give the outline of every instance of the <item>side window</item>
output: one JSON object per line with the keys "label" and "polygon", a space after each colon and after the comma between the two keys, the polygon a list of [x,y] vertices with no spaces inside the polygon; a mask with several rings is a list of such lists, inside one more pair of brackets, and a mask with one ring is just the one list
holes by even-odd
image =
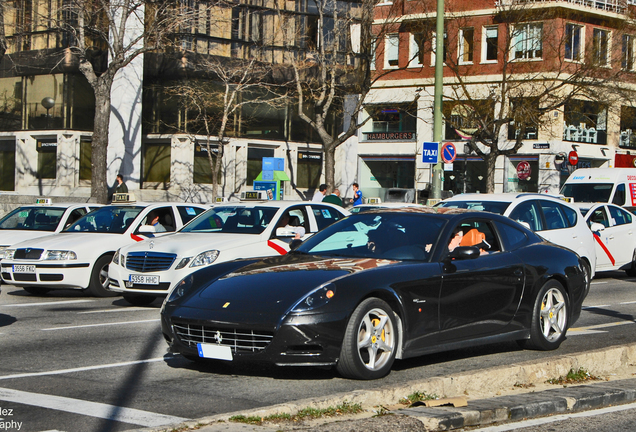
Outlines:
{"label": "side window", "polygon": [[72,211],[69,215],[67,219],[64,224],[64,227],[70,226],[73,223],[86,214],[86,210],[82,208],[80,208]]}
{"label": "side window", "polygon": [[198,207],[186,206],[176,206],[184,226],[186,224],[195,217],[204,211],[204,209]]}
{"label": "side window", "polygon": [[605,210],[604,207],[599,207],[591,214],[588,220],[588,224],[590,227],[592,223],[598,223],[603,224],[606,228],[609,227],[609,220]]}
{"label": "side window", "polygon": [[613,198],[612,203],[622,207],[625,203],[625,183],[620,183],[622,184],[618,184]]}
{"label": "side window", "polygon": [[507,224],[502,222],[497,222],[496,225],[503,238],[507,250],[515,250],[527,244],[528,238],[526,234],[520,229]]}
{"label": "side window", "polygon": [[624,210],[614,207],[608,206],[610,213],[611,217],[613,218],[616,225],[619,225],[631,223],[632,217],[630,213]]}
{"label": "side window", "polygon": [[456,246],[478,246],[482,254],[486,254],[498,252],[501,250],[499,241],[495,235],[493,230],[489,223],[477,220],[468,220],[461,223],[452,233],[456,233],[459,231],[460,236],[453,235],[449,244],[449,250],[453,250]]}
{"label": "side window", "polygon": [[544,230],[544,228],[537,201],[527,201],[521,203],[513,209],[509,217],[514,220],[525,225],[530,229],[536,232]]}
{"label": "side window", "polygon": [[[174,214],[171,206],[167,206],[153,209],[145,215],[142,221],[142,225],[152,225],[155,217],[158,217],[158,225],[155,225],[156,231],[157,233],[164,232],[175,232],[175,223]],[[137,228],[137,232],[140,230]]]}
{"label": "side window", "polygon": [[562,205],[560,207],[566,217],[570,227],[574,227],[576,225],[578,218],[578,214],[576,210],[566,206]]}
{"label": "side window", "polygon": [[567,228],[570,226],[562,210],[562,206],[556,203],[549,201],[541,201],[541,204],[545,219],[546,225],[546,230],[551,230]]}
{"label": "side window", "polygon": [[336,210],[328,207],[316,206],[318,207],[313,207],[313,213],[317,222],[318,230],[321,230],[341,219],[345,217]]}

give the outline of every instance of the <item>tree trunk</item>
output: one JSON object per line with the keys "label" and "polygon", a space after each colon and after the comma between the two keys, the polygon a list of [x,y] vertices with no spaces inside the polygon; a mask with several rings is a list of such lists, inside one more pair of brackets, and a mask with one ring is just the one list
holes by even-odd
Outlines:
{"label": "tree trunk", "polygon": [[332,143],[329,145],[323,145],[324,149],[325,161],[324,160],[325,168],[325,182],[328,188],[328,193],[331,193],[335,187],[335,152],[337,147]]}
{"label": "tree trunk", "polygon": [[485,160],[487,169],[486,184],[486,193],[495,193],[495,170],[496,166],[497,154],[495,153],[491,153],[487,155]]}
{"label": "tree trunk", "polygon": [[95,103],[94,129],[91,146],[92,151],[91,162],[92,171],[91,174],[91,197],[95,199],[97,203],[107,204],[109,199],[107,176],[107,153],[111,103],[110,96],[110,83],[99,80],[94,88],[96,104]]}

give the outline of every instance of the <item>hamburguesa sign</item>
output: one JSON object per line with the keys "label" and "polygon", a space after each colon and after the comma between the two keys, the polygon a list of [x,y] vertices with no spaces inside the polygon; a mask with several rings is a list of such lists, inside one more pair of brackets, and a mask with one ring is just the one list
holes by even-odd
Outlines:
{"label": "hamburguesa sign", "polygon": [[415,138],[415,132],[366,132],[366,140],[383,140],[392,141],[403,140],[401,141],[414,140]]}

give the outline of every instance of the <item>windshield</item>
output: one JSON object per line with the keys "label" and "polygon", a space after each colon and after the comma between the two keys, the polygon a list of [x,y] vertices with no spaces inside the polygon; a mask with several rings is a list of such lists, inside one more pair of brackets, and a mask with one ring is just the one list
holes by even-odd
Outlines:
{"label": "windshield", "polygon": [[119,206],[106,206],[97,209],[87,214],[65,229],[64,232],[84,232],[111,233],[122,234],[129,227],[144,208],[145,207]]}
{"label": "windshield", "polygon": [[320,256],[340,256],[356,258],[362,257],[397,260],[428,260],[429,256],[428,252],[437,241],[446,220],[436,215],[430,214],[376,213],[361,212],[350,216],[336,223],[314,235],[298,247],[297,251]]}
{"label": "windshield", "polygon": [[486,211],[503,215],[510,204],[509,202],[492,201],[472,200],[461,201],[457,200],[450,201],[442,201],[435,207],[457,208],[468,209],[478,211]]}
{"label": "windshield", "polygon": [[34,207],[21,207],[14,210],[0,220],[0,229],[11,230],[54,231],[58,225],[62,216],[66,210],[65,208],[33,206]]}
{"label": "windshield", "polygon": [[614,185],[611,183],[585,183],[583,184],[565,184],[561,190],[561,194],[569,198],[573,198],[574,202],[609,202],[610,196]]}
{"label": "windshield", "polygon": [[202,233],[210,233],[214,232],[244,234],[260,234],[265,230],[278,210],[276,207],[256,207],[226,206],[220,207],[218,206],[203,213],[181,230],[181,232]]}

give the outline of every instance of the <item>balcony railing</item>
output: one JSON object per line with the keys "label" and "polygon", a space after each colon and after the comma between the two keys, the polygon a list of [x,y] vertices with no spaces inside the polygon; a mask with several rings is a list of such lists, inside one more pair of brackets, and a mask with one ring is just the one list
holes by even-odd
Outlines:
{"label": "balcony railing", "polygon": [[622,14],[626,13],[628,1],[626,0],[497,0],[495,3],[497,7],[501,7],[533,3],[567,3],[608,11]]}

